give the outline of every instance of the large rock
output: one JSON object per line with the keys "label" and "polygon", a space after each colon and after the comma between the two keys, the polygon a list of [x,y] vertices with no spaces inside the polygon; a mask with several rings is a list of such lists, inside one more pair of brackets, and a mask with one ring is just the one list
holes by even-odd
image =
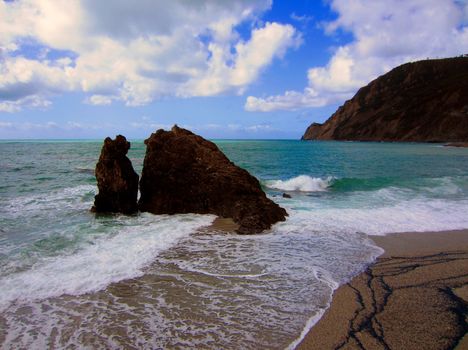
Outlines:
{"label": "large rock", "polygon": [[345,140],[368,141],[409,141],[432,142],[459,142],[468,141],[468,57],[458,57],[446,59],[421,61],[402,65],[381,76],[359,90],[354,97],[342,106],[323,124],[313,123],[306,131],[301,139],[308,140]]}
{"label": "large rock", "polygon": [[104,140],[104,144],[102,148],[100,157],[95,170],[99,193],[95,197],[94,207],[91,209],[96,212],[111,212],[128,214],[135,213],[138,209],[137,203],[138,183],[139,178],[132,166],[131,162],[126,155],[130,147],[130,144],[123,135],[118,135],[114,141],[108,137]]}
{"label": "large rock", "polygon": [[145,142],[147,149],[140,184],[141,197],[139,201],[139,210],[159,214],[194,213],[205,214],[209,213],[228,218],[232,218],[239,226],[238,233],[258,233],[269,228],[278,221],[284,221],[287,214],[285,210],[266,197],[257,179],[250,175],[247,171],[236,166],[220,151],[216,145],[187,130],[174,126],[171,131],[159,130],[151,135]]}

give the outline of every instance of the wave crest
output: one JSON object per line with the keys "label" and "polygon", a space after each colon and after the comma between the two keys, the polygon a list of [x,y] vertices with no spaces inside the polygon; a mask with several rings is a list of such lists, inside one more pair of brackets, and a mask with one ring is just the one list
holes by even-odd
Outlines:
{"label": "wave crest", "polygon": [[327,191],[327,190],[332,184],[335,178],[331,176],[324,179],[311,177],[307,175],[302,175],[295,177],[288,180],[272,180],[266,182],[266,186],[270,188],[275,189],[286,191],[311,192]]}

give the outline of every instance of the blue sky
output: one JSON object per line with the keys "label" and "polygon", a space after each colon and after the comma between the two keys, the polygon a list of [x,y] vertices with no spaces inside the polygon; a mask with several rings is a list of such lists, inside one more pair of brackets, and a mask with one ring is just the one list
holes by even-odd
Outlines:
{"label": "blue sky", "polygon": [[468,53],[468,5],[466,0],[312,0],[292,1],[248,0],[230,1],[198,0],[193,2],[178,0],[171,1],[141,0],[137,1],[49,0],[0,1],[0,138],[101,138],[121,133],[132,139],[146,137],[158,128],[167,128],[176,123],[209,138],[299,138],[310,123],[324,121],[360,87],[399,64],[420,59],[447,57]]}

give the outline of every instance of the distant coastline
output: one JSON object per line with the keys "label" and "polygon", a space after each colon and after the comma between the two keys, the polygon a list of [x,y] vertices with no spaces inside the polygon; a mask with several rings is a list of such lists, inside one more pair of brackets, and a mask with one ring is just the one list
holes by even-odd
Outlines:
{"label": "distant coastline", "polygon": [[302,137],[303,140],[381,141],[398,142],[468,142],[468,57],[456,57],[443,59],[425,60],[404,64],[379,77],[360,89],[353,98],[347,101],[323,124],[313,123],[309,126]]}
{"label": "distant coastline", "polygon": [[448,143],[443,146],[447,147],[453,147],[464,148],[468,148],[468,142],[462,142],[458,143]]}

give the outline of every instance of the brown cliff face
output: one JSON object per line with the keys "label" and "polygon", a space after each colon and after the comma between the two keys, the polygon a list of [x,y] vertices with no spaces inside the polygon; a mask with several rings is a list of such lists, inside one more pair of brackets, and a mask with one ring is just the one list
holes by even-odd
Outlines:
{"label": "brown cliff face", "polygon": [[139,177],[134,170],[130,161],[126,155],[130,147],[130,143],[122,135],[118,135],[114,141],[108,137],[104,140],[104,144],[102,148],[100,157],[95,170],[99,193],[95,197],[94,205],[91,211],[98,212],[108,212],[130,214],[135,213],[138,209],[137,204],[138,182]]}
{"label": "brown cliff face", "polygon": [[459,142],[468,141],[468,57],[453,58],[436,60],[428,60],[404,64],[381,76],[359,90],[354,97],[342,106],[323,124],[313,123],[303,135],[302,140],[344,140],[367,141],[405,141],[428,142]]}
{"label": "brown cliff face", "polygon": [[269,228],[278,221],[284,221],[287,214],[285,210],[266,197],[257,179],[250,175],[247,171],[236,166],[220,151],[216,145],[187,130],[174,126],[171,131],[159,130],[151,135],[145,142],[147,149],[140,184],[141,197],[139,201],[139,210],[159,214],[194,213],[204,214],[209,213],[223,217],[232,218],[239,226],[238,233],[258,233]]}

